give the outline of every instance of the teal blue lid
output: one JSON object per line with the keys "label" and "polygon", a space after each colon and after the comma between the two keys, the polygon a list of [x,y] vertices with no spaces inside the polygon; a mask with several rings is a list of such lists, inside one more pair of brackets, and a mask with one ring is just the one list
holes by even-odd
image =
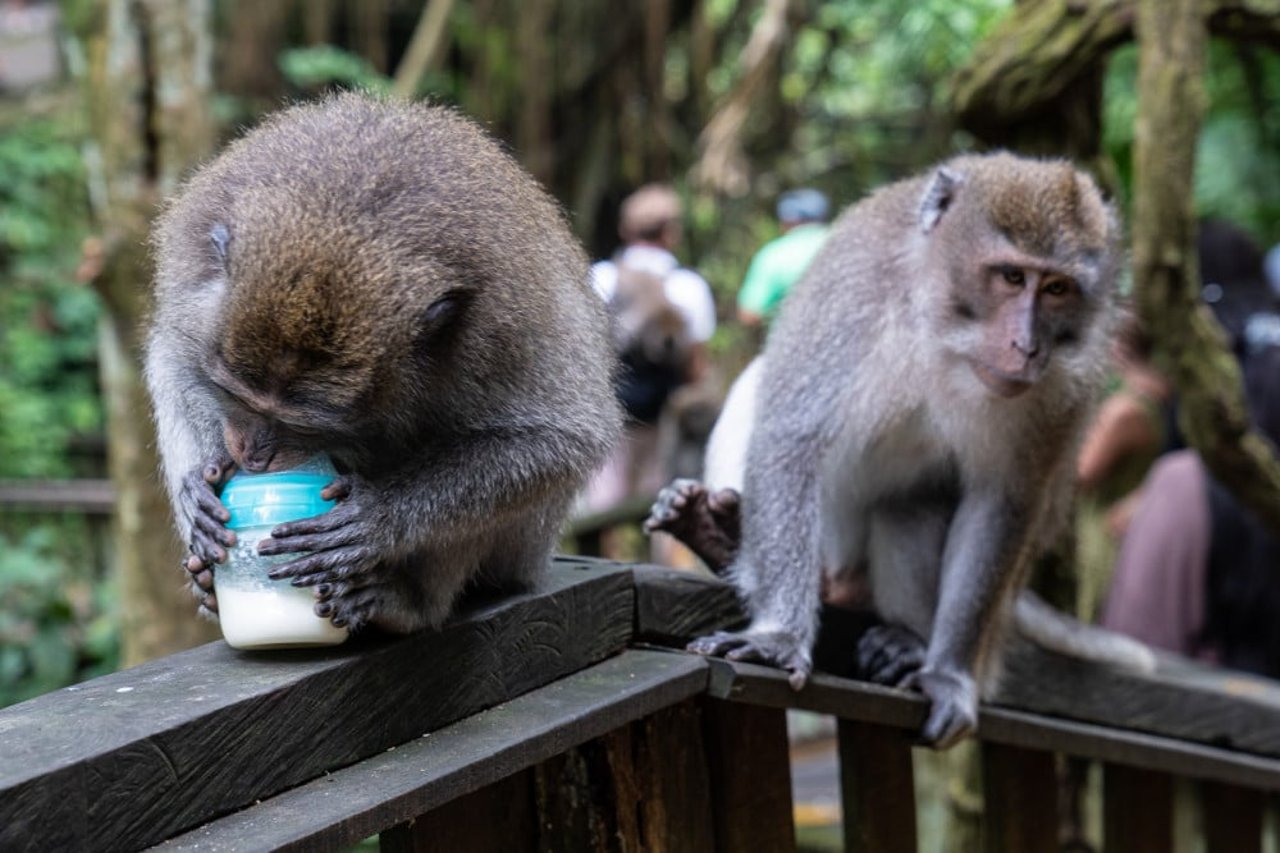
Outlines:
{"label": "teal blue lid", "polygon": [[236,530],[260,526],[269,526],[322,514],[332,508],[335,502],[321,499],[320,491],[335,479],[336,472],[326,456],[318,456],[291,470],[257,474],[239,471],[224,485],[220,498],[231,514],[226,527]]}

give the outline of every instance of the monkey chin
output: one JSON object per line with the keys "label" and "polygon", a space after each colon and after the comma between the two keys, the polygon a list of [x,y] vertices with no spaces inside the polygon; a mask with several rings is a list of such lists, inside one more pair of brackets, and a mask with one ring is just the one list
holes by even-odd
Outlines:
{"label": "monkey chin", "polygon": [[1032,387],[1034,380],[1014,378],[990,368],[978,361],[972,361],[970,364],[974,374],[985,387],[998,397],[1010,399],[1020,396]]}

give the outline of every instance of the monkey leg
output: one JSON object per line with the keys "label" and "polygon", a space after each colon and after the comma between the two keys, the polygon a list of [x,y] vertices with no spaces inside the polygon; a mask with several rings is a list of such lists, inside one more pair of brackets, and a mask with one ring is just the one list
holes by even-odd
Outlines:
{"label": "monkey leg", "polygon": [[711,492],[700,482],[689,479],[677,479],[661,490],[644,525],[645,533],[663,531],[669,533],[692,550],[716,574],[722,574],[737,554],[741,541],[740,496],[736,490],[727,488]]}

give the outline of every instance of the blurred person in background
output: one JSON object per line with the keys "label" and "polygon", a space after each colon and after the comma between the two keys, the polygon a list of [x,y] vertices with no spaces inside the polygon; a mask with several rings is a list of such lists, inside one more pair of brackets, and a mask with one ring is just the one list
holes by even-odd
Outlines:
{"label": "blurred person in background", "polygon": [[826,196],[816,189],[802,188],[786,192],[779,198],[776,210],[782,234],[761,247],[753,257],[737,297],[738,320],[748,327],[758,327],[773,319],[784,297],[804,272],[825,241],[829,228],[830,205]]}

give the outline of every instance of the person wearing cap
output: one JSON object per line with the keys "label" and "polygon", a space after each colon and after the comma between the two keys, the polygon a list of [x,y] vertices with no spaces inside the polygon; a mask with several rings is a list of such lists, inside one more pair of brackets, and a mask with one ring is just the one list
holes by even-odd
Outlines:
{"label": "person wearing cap", "polygon": [[786,294],[803,273],[825,241],[828,231],[829,201],[819,190],[804,188],[790,191],[780,196],[776,209],[782,232],[781,236],[765,244],[753,257],[737,299],[739,321],[749,326],[757,326],[773,318]]}

